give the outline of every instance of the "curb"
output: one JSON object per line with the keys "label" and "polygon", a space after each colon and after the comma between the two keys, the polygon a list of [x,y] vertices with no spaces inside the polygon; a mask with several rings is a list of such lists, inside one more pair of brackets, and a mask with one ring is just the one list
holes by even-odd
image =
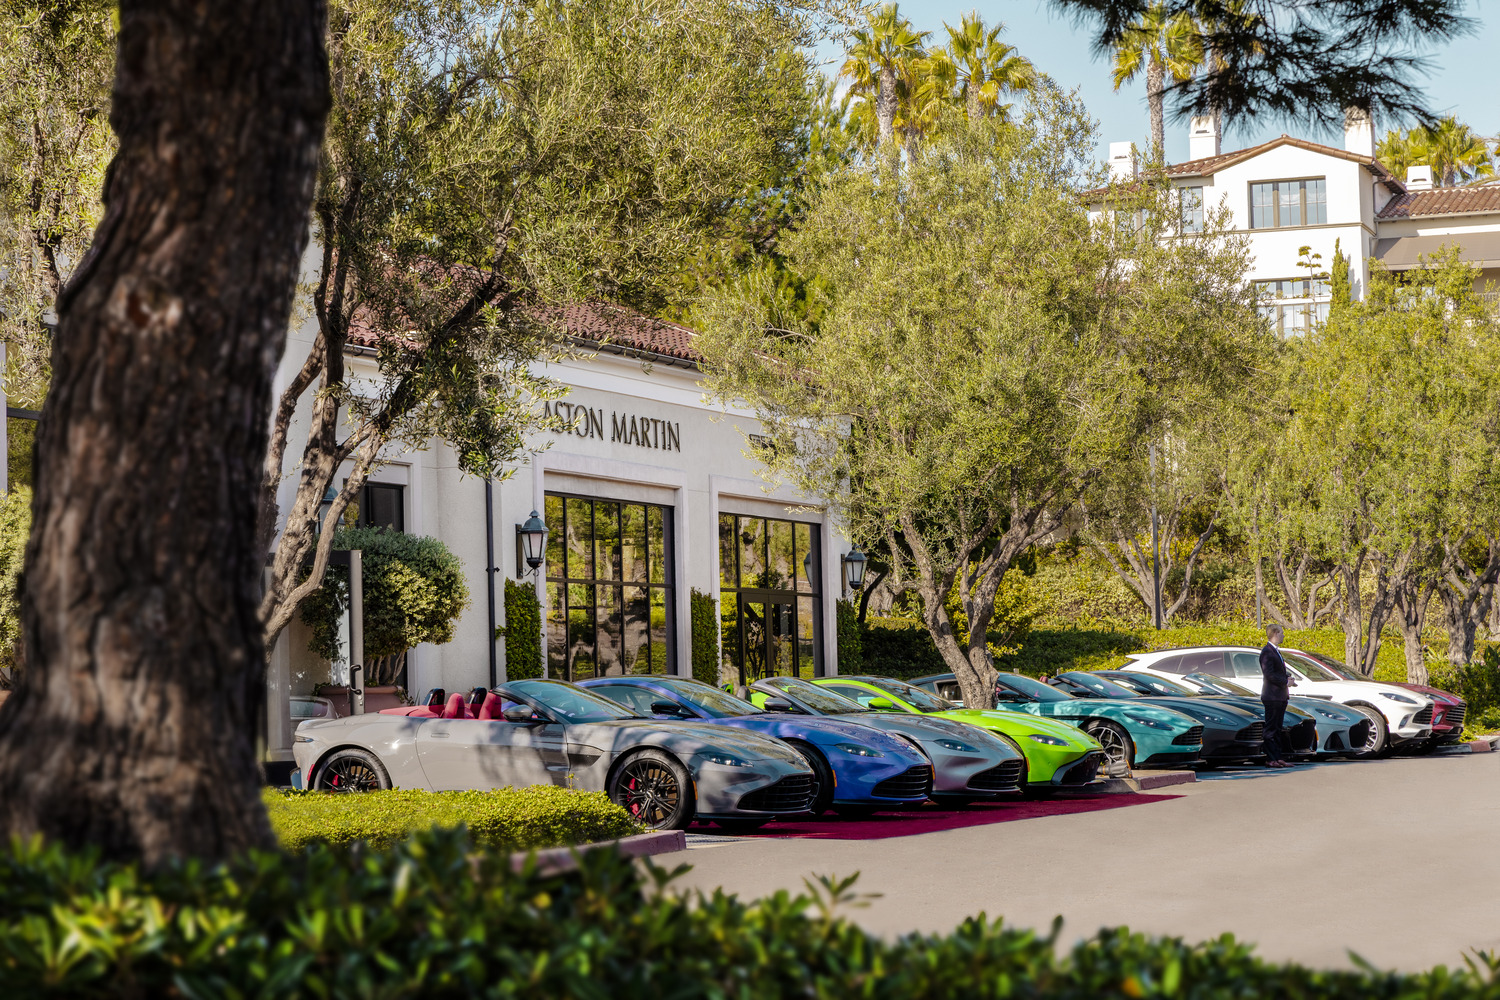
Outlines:
{"label": "curb", "polygon": [[1485,736],[1463,745],[1467,745],[1472,753],[1478,753],[1491,752],[1496,749],[1496,743],[1500,741],[1500,736]]}
{"label": "curb", "polygon": [[1198,780],[1195,771],[1161,771],[1147,774],[1138,773],[1132,780],[1136,783],[1137,789],[1142,791],[1152,789],[1187,783],[1194,783]]}
{"label": "curb", "polygon": [[518,852],[511,855],[512,870],[520,871],[531,858],[535,858],[535,869],[542,874],[555,874],[576,869],[578,855],[586,852],[614,847],[625,857],[645,857],[686,850],[686,834],[680,830],[664,830],[635,835],[623,838],[565,847],[550,848],[531,852]]}
{"label": "curb", "polygon": [[1198,781],[1194,771],[1158,771],[1154,772],[1136,772],[1129,778],[1107,778],[1082,786],[1056,790],[1054,794],[1063,795],[1132,794],[1153,789]]}

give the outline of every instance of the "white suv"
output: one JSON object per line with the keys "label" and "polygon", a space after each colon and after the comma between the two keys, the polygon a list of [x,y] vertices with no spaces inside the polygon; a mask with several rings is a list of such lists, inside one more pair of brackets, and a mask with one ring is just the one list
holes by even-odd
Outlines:
{"label": "white suv", "polygon": [[[1295,695],[1330,700],[1357,710],[1369,717],[1375,730],[1370,745],[1373,754],[1392,746],[1428,740],[1432,733],[1433,701],[1414,691],[1394,685],[1342,677],[1293,649],[1282,649]],[[1129,654],[1127,669],[1154,674],[1170,679],[1197,672],[1230,678],[1258,693],[1263,679],[1259,665],[1259,649],[1235,646],[1209,646]]]}

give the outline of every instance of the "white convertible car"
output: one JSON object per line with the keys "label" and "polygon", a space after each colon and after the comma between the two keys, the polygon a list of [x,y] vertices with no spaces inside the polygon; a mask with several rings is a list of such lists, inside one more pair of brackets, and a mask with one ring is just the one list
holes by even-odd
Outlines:
{"label": "white convertible car", "polygon": [[771,736],[710,724],[642,719],[622,706],[562,681],[521,680],[496,688],[475,705],[461,695],[437,696],[424,706],[342,718],[307,720],[295,730],[294,755],[305,788],[333,791],[363,791],[396,787],[441,791],[549,784],[603,792],[650,829],[684,828],[696,818],[712,820],[727,828],[750,828],[780,816],[806,812],[817,790],[814,772],[795,750]]}
{"label": "white convertible car", "polygon": [[[1282,652],[1293,684],[1292,695],[1328,700],[1359,711],[1371,720],[1372,728],[1367,746],[1367,752],[1375,755],[1395,746],[1428,741],[1432,732],[1433,702],[1421,694],[1395,685],[1341,677],[1294,649],[1283,648]],[[1127,670],[1156,674],[1173,680],[1194,672],[1229,678],[1258,694],[1261,689],[1262,677],[1259,665],[1259,648],[1233,646],[1213,646],[1176,649],[1130,654]]]}

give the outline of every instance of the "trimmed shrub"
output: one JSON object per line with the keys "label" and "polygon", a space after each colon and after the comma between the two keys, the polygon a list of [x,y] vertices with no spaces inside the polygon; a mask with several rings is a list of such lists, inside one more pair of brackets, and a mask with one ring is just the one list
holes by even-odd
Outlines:
{"label": "trimmed shrub", "polygon": [[869,617],[861,636],[863,669],[871,673],[903,679],[908,679],[935,673],[947,672],[949,668],[938,651],[925,625],[916,619],[889,617]]}
{"label": "trimmed shrub", "polygon": [[[29,485],[13,485],[9,491],[0,495],[0,689],[12,687],[16,679],[15,671],[20,667],[23,649],[19,603],[21,574],[24,568],[25,550],[30,534],[32,490]],[[16,421],[11,427],[23,424],[34,426],[34,421]]]}
{"label": "trimmed shrub", "polygon": [[719,640],[720,634],[717,600],[711,595],[693,588],[690,592],[691,635],[691,660],[692,676],[702,682],[717,686],[719,682],[720,662]]}
{"label": "trimmed shrub", "polygon": [[542,638],[542,618],[541,605],[534,587],[507,579],[504,588],[504,611],[506,624],[497,629],[497,636],[505,638],[505,678],[510,681],[542,677],[544,672]]}
{"label": "trimmed shrub", "polygon": [[377,850],[388,849],[419,831],[465,827],[476,845],[507,852],[595,842],[640,833],[641,829],[628,813],[599,792],[582,792],[549,785],[494,790],[432,793],[418,790],[392,790],[349,795],[267,789],[263,795],[276,836],[287,850],[300,851],[315,843],[344,848],[360,841]]}
{"label": "trimmed shrub", "polygon": [[848,600],[838,600],[835,605],[837,630],[837,672],[846,675],[861,673],[863,669],[863,638],[857,612],[852,602]]}
{"label": "trimmed shrub", "polygon": [[1067,951],[1059,946],[1060,923],[1047,935],[981,917],[966,920],[950,933],[877,938],[838,914],[839,906],[858,902],[851,879],[809,881],[810,893],[778,893],[751,904],[723,893],[679,895],[661,869],[642,870],[612,851],[589,852],[573,873],[512,872],[508,855],[474,849],[463,833],[438,831],[415,837],[386,853],[340,852],[318,846],[294,855],[258,854],[217,868],[184,861],[148,874],[134,866],[103,862],[96,851],[71,854],[33,839],[0,854],[0,977],[9,995],[31,998],[400,998],[545,997],[563,1000],[660,1000],[668,997],[929,1000],[1186,998],[1294,997],[1303,1000],[1498,1000],[1500,960],[1481,952],[1470,966],[1410,975],[1374,971],[1320,971],[1263,961],[1229,935],[1196,945],[1106,928]]}

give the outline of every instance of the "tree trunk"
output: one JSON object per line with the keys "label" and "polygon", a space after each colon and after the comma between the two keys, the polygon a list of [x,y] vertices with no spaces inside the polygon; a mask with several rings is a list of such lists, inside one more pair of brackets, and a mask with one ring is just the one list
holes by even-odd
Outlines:
{"label": "tree trunk", "polygon": [[1443,614],[1443,624],[1448,636],[1447,660],[1456,667],[1472,662],[1478,627],[1490,616],[1494,601],[1496,581],[1500,574],[1500,537],[1488,539],[1487,562],[1476,572],[1467,565],[1461,553],[1467,538],[1445,545],[1444,563],[1437,587]]}
{"label": "tree trunk", "polygon": [[887,166],[893,174],[899,167],[900,150],[895,141],[894,122],[897,110],[897,81],[894,66],[884,65],[880,71],[876,110],[878,123],[878,154],[884,158]]}
{"label": "tree trunk", "polygon": [[968,119],[973,123],[978,123],[983,119],[984,114],[979,95],[979,87],[971,80],[965,96],[966,111]]}
{"label": "tree trunk", "polygon": [[63,293],[53,353],[54,378],[38,431],[34,517],[22,609],[29,666],[20,691],[0,710],[0,828],[155,864],[184,854],[213,859],[274,843],[259,796],[255,738],[264,698],[259,591],[265,556],[256,528],[273,375],[282,349],[301,257],[328,99],[322,0],[123,0],[112,123],[121,141],[105,189],[106,212],[89,255]]}
{"label": "tree trunk", "polygon": [[1152,146],[1152,159],[1159,162],[1165,162],[1164,144],[1164,95],[1165,66],[1153,57],[1148,63],[1146,79]]}
{"label": "tree trunk", "polygon": [[1403,637],[1407,683],[1427,685],[1429,679],[1421,636],[1425,625],[1426,614],[1433,592],[1433,584],[1421,574],[1413,573],[1399,583],[1394,589],[1395,604],[1398,612],[1398,621]]}

